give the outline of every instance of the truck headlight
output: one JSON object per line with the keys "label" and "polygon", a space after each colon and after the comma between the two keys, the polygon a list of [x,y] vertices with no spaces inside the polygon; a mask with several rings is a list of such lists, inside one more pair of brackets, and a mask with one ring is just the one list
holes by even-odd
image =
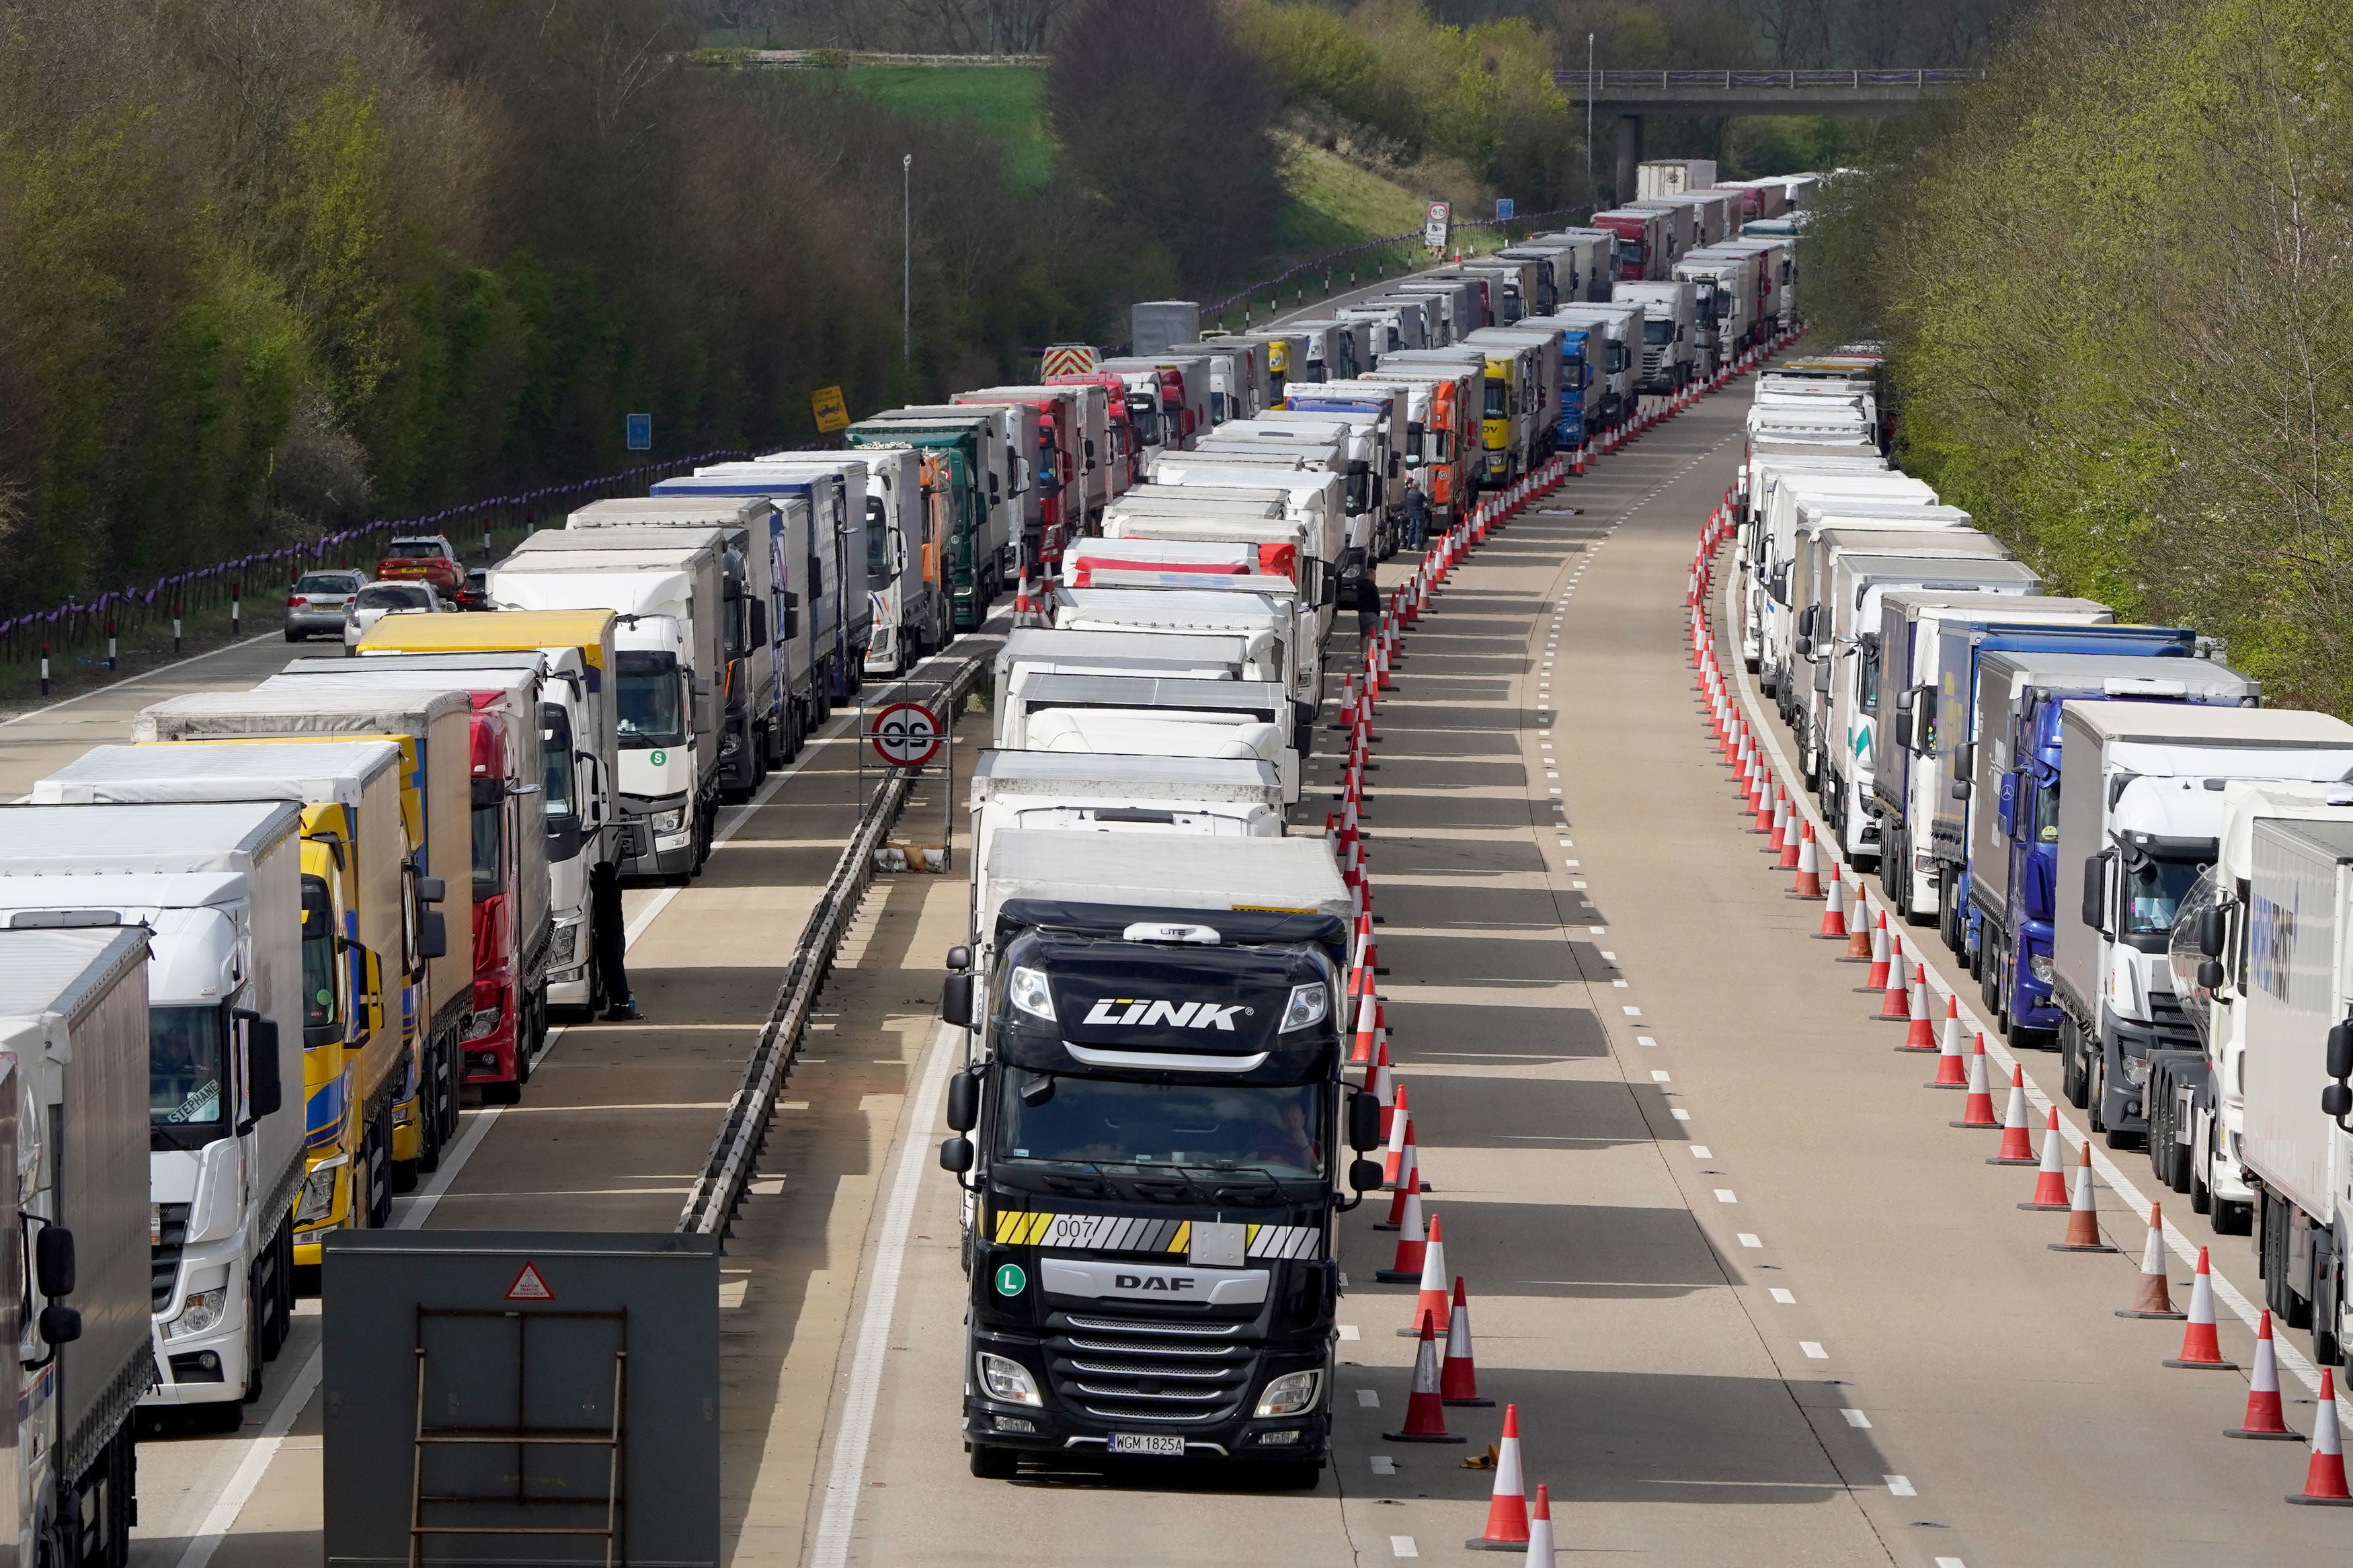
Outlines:
{"label": "truck headlight", "polygon": [[491,1007],[475,1009],[470,1013],[464,1025],[461,1043],[468,1043],[486,1037],[494,1032],[498,1026],[502,1013],[502,1006],[495,1002]]}
{"label": "truck headlight", "polygon": [[227,1293],[226,1287],[190,1293],[179,1315],[164,1326],[164,1334],[166,1339],[189,1337],[208,1331],[220,1322],[225,1311]]}
{"label": "truck headlight", "polygon": [[1028,1370],[1018,1362],[987,1352],[977,1352],[976,1360],[979,1378],[989,1397],[1002,1401],[1041,1407],[1042,1400]]}
{"label": "truck headlight", "polygon": [[549,960],[550,965],[562,966],[572,963],[577,955],[581,923],[577,921],[557,923],[551,942]]}
{"label": "truck headlight", "polygon": [[2145,1086],[2148,1077],[2149,1065],[2146,1058],[2126,1055],[2123,1060],[2124,1075],[2127,1084],[2135,1088]]}
{"label": "truck headlight", "polygon": [[2053,973],[2052,958],[2051,954],[2036,952],[2029,954],[2029,969],[2034,980],[2045,984],[2052,984]]}
{"label": "truck headlight", "polygon": [[347,1155],[336,1155],[314,1167],[304,1178],[294,1217],[298,1226],[326,1220],[333,1213],[334,1198],[339,1171],[347,1163]]}
{"label": "truck headlight", "polygon": [[656,836],[667,836],[681,831],[685,824],[687,814],[685,806],[666,811],[651,814],[649,819],[650,829]]}
{"label": "truck headlight", "polygon": [[1046,977],[1041,971],[1026,967],[1016,967],[1010,972],[1007,990],[1008,998],[1014,1006],[1026,1013],[1049,1022],[1058,1021]]}
{"label": "truck headlight", "polygon": [[1329,987],[1324,982],[1295,985],[1291,992],[1280,1031],[1285,1033],[1324,1022],[1330,1015]]}
{"label": "truck headlight", "polygon": [[1323,1373],[1320,1369],[1287,1373],[1271,1380],[1266,1386],[1253,1414],[1259,1417],[1295,1416],[1313,1411],[1319,1398]]}

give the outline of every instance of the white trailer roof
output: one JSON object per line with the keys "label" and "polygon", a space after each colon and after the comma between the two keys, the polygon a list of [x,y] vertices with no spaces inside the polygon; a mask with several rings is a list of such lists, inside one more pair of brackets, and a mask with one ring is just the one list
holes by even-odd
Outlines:
{"label": "white trailer roof", "polygon": [[0,874],[39,874],[28,868],[36,864],[72,872],[241,872],[280,838],[300,833],[301,813],[291,802],[269,801],[183,804],[0,806]]}
{"label": "white trailer roof", "polygon": [[2103,701],[2065,704],[2062,717],[2105,741],[2175,742],[2192,746],[2316,747],[2353,747],[2353,726],[2330,715],[2292,709],[2238,708],[2160,702]]}
{"label": "white trailer roof", "polygon": [[973,804],[1007,797],[1083,795],[1166,801],[1220,801],[1281,803],[1283,788],[1276,767],[1261,760],[1114,753],[1075,753],[990,750],[983,752],[972,776]]}
{"label": "white trailer roof", "polygon": [[370,740],[323,743],[259,742],[237,745],[111,745],[97,747],[34,785],[31,799],[37,805],[142,804],[271,800],[338,805],[356,810],[366,781],[398,767],[401,748],[388,741]]}
{"label": "white trailer roof", "polygon": [[294,733],[350,734],[357,719],[391,733],[409,733],[420,719],[428,721],[451,711],[470,712],[471,701],[462,690],[427,689],[406,692],[262,688],[248,691],[186,693],[151,706],[133,719],[132,737],[135,742],[249,735],[251,718],[268,718],[273,726]]}
{"label": "white trailer roof", "polygon": [[1212,634],[1195,635],[1156,631],[1090,631],[1032,627],[1008,632],[996,657],[996,669],[1001,675],[1019,661],[1067,662],[1092,658],[1144,658],[1180,664],[1239,665],[1248,660],[1248,646],[1241,637]]}
{"label": "white trailer roof", "polygon": [[1282,732],[1275,725],[1241,713],[1123,710],[1055,709],[1030,719],[1027,724],[1029,750],[1071,753],[1114,752],[1273,761],[1282,747]]}
{"label": "white trailer roof", "polygon": [[1266,711],[1284,714],[1291,708],[1288,689],[1281,683],[1195,679],[1148,674],[1069,674],[1039,671],[1020,673],[1013,686],[1013,698],[1035,710],[1051,706],[1169,710],[1173,718],[1178,710]]}
{"label": "white trailer roof", "polygon": [[[14,930],[0,938],[0,1019],[31,1024],[47,1016],[69,1016],[127,969],[143,969],[148,952],[144,932],[115,927]],[[15,1050],[24,1035],[37,1040],[49,1033],[37,1025],[30,1028],[0,1027],[0,1047]]]}
{"label": "white trailer roof", "polygon": [[995,837],[982,915],[987,924],[1007,900],[1024,898],[1085,903],[1202,910],[1298,910],[1349,916],[1349,892],[1322,837],[1264,838],[1145,833],[1096,835],[1007,829]]}

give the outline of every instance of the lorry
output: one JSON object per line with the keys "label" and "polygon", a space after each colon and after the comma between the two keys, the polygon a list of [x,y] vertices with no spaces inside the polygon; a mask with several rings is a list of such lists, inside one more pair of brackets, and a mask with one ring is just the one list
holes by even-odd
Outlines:
{"label": "lorry", "polygon": [[1591,218],[1592,226],[1609,231],[1616,237],[1613,279],[1627,281],[1666,279],[1673,258],[1672,249],[1673,231],[1671,213],[1664,209],[1626,207],[1596,212]]}
{"label": "lorry", "polygon": [[1251,639],[1232,636],[1198,636],[1156,632],[1104,632],[1060,630],[1049,627],[1018,627],[1008,632],[993,659],[993,711],[1002,711],[1011,700],[1011,684],[1028,673],[1144,673],[1230,680],[1268,679],[1275,640],[1271,636]]}
{"label": "lorry", "polygon": [[435,617],[427,629],[421,618],[387,618],[358,646],[362,659],[398,657],[406,668],[428,670],[536,667],[542,677],[541,737],[553,929],[546,994],[550,1007],[602,1012],[609,1002],[595,959],[597,948],[589,881],[596,867],[617,864],[618,840],[616,617],[607,610],[542,611],[501,610],[463,616]]}
{"label": "lorry", "polygon": [[[1159,488],[1214,498],[1217,505],[1185,509],[1135,509],[1106,521],[1106,539],[1187,541],[1228,540],[1248,543],[1258,552],[1262,567],[1282,570],[1295,584],[1307,633],[1320,640],[1330,632],[1345,557],[1340,531],[1316,494],[1317,509],[1309,514],[1292,510],[1294,498],[1289,492],[1208,486],[1170,485]],[[1272,498],[1282,510],[1273,518],[1250,517],[1239,510],[1253,505],[1259,498]]]}
{"label": "lorry", "polygon": [[1156,833],[1257,838],[1276,838],[1283,835],[1282,785],[1275,766],[1260,760],[992,750],[984,751],[974,769],[969,795],[973,884],[980,887],[991,879],[990,848],[999,832]]}
{"label": "lorry", "polygon": [[1965,837],[1956,913],[1945,933],[1949,945],[1968,960],[1998,1028],[2020,1044],[2053,1039],[2062,1017],[2050,997],[2059,878],[2057,813],[2062,760],[2061,711],[2065,705],[2122,700],[2253,707],[2260,700],[2258,684],[2239,672],[2192,654],[2195,637],[2158,628],[2094,627],[2104,636],[2097,653],[1992,649],[1981,643],[1975,661],[1972,739],[1953,750],[1958,760],[1935,826],[1937,857],[1950,866],[1952,837]]}
{"label": "lorry", "polygon": [[1556,322],[1527,318],[1512,326],[1486,329],[1472,334],[1466,343],[1489,353],[1491,372],[1502,350],[1528,351],[1524,358],[1518,358],[1514,370],[1524,374],[1524,400],[1527,403],[1528,430],[1522,472],[1538,465],[1556,449],[1563,371],[1561,343],[1567,328]]}
{"label": "lorry", "polygon": [[2233,778],[2323,783],[2353,773],[2353,727],[2327,715],[2284,710],[2116,700],[2062,705],[2057,866],[2060,890],[2052,968],[2052,997],[2060,1010],[2059,1044],[2068,1089],[2083,1095],[2093,1131],[2106,1132],[2111,1147],[2126,1147],[2147,1129],[2143,1098],[2152,1051],[2204,1051],[2173,985],[2168,941],[2179,904],[2202,869],[2214,864],[2224,817],[2222,782]]}
{"label": "lorry", "polygon": [[[1831,561],[1836,551],[1879,544],[1878,553],[1944,553],[2010,560],[2008,548],[1971,526],[1971,516],[1960,509],[1941,505],[1923,506],[1834,498],[1799,500],[1788,565],[1767,583],[1767,594],[1788,612],[1775,618],[1774,628],[1782,639],[1765,648],[1765,661],[1774,668],[1793,669],[1792,679],[1778,682],[1776,696],[1780,716],[1805,742],[1814,695],[1804,671],[1795,669],[1795,644],[1813,625],[1831,618],[1820,606],[1831,589]],[[1815,771],[1810,760],[1805,769],[1806,783],[1812,785]],[[1863,536],[1873,533],[1892,536],[1873,541]]]}
{"label": "lorry", "polygon": [[[1275,499],[1281,502],[1283,517],[1300,529],[1311,552],[1337,573],[1345,547],[1347,514],[1345,476],[1327,469],[1285,468],[1256,463],[1219,463],[1214,456],[1180,455],[1159,461],[1152,483],[1122,498],[1128,516],[1143,515],[1182,504],[1185,496],[1222,500]],[[1105,533],[1113,531],[1106,513]]]}
{"label": "lorry", "polygon": [[1380,1166],[1358,1157],[1345,1173],[1331,1168],[1341,1147],[1365,1152],[1380,1142],[1377,1100],[1350,1094],[1342,1062],[1341,989],[1348,940],[1349,892],[1320,840],[1143,833],[1090,834],[1005,830],[993,836],[988,880],[975,885],[972,942],[949,952],[942,1016],[970,1029],[962,1067],[950,1079],[942,1163],[967,1190],[964,1253],[969,1279],[964,1434],[974,1474],[1009,1479],[1024,1454],[1107,1453],[1269,1464],[1287,1485],[1312,1485],[1329,1451],[1338,1288],[1335,1217],[1379,1184]]}
{"label": "lorry", "polygon": [[843,433],[851,447],[905,446],[943,454],[949,468],[953,526],[947,541],[945,574],[953,631],[973,630],[982,624],[1009,570],[1018,570],[1014,535],[1007,530],[1007,513],[1001,503],[1001,472],[989,452],[986,422],[978,418],[941,420],[886,414],[851,424]]}
{"label": "lorry", "polygon": [[1937,493],[1923,481],[1892,471],[1857,468],[1852,471],[1822,469],[1794,473],[1772,472],[1762,512],[1752,524],[1757,589],[1751,600],[1760,622],[1758,643],[1760,685],[1767,693],[1779,696],[1788,672],[1792,608],[1788,600],[1789,574],[1794,568],[1795,534],[1802,502],[1832,503],[1850,514],[1938,504]]}
{"label": "lorry", "polygon": [[1696,288],[1692,282],[1620,282],[1615,289],[1612,301],[1640,304],[1644,310],[1641,391],[1659,395],[1672,395],[1708,371],[1697,355]]}
{"label": "lorry", "polygon": [[[2174,987],[2204,1046],[2203,1060],[2169,1048],[2152,1052],[2146,1099],[2148,1150],[2156,1179],[2188,1195],[2217,1235],[2246,1234],[2252,1226],[2255,1191],[2242,1161],[2245,1133],[2253,830],[2271,818],[2338,824],[2353,821],[2353,784],[2225,780],[2216,861],[2181,900],[2168,944]],[[2070,1079],[2077,1104],[2089,1098]]]}
{"label": "lorry", "polygon": [[1199,336],[1200,309],[1197,302],[1186,300],[1137,301],[1131,306],[1131,353],[1137,355],[1156,355],[1177,344],[1191,342]]}
{"label": "lorry", "polygon": [[1042,541],[1034,558],[1049,564],[1069,540],[1088,531],[1094,510],[1090,504],[1091,445],[1085,425],[1082,397],[1103,398],[1101,388],[1032,386],[993,387],[956,393],[949,399],[955,406],[999,405],[1030,409],[1032,417],[1023,422],[1031,444],[1023,449],[1033,474],[1029,492],[1040,521]]}
{"label": "lorry", "polygon": [[1385,542],[1392,546],[1403,521],[1402,458],[1393,443],[1390,420],[1396,400],[1367,397],[1315,399],[1325,405],[1310,411],[1293,407],[1229,426],[1200,445],[1192,456],[1202,458],[1279,450],[1297,451],[1314,458],[1329,458],[1345,477],[1345,513],[1350,547],[1377,553]]}
{"label": "lorry", "polygon": [[[954,492],[944,455],[910,447],[876,445],[840,455],[864,467],[866,499],[871,520],[879,511],[881,522],[869,521],[868,586],[873,618],[863,666],[866,676],[899,677],[953,639],[952,614],[944,579],[945,542],[952,530]],[[789,605],[779,611],[786,626],[796,629],[797,613]],[[787,641],[797,645],[803,640],[787,633]]]}
{"label": "lorry", "polygon": [[453,598],[465,584],[465,569],[454,543],[444,534],[400,536],[388,542],[374,573],[377,581],[408,581],[427,583],[444,596]]}
{"label": "lorry", "polygon": [[[151,1206],[151,1327],[155,1382],[140,1398],[145,1407],[184,1409],[211,1430],[235,1430],[263,1387],[264,1367],[287,1341],[296,1298],[293,1207],[305,1175],[304,1107],[284,1098],[281,1086],[300,1074],[307,984],[301,810],[283,800],[93,805],[49,805],[0,806],[0,921],[9,926],[140,930],[147,952],[148,1196]],[[370,746],[389,807],[394,748]],[[320,985],[335,990],[332,973],[319,973]]]}
{"label": "lorry", "polygon": [[[856,694],[872,627],[871,579],[894,569],[896,542],[879,496],[870,504],[867,465],[829,454],[779,453],[744,462],[715,465],[655,484],[655,498],[749,498],[772,502],[788,577],[781,603],[770,597],[762,610],[770,639],[783,646],[783,678],[777,710],[780,731],[797,715],[805,735]],[[731,599],[723,605],[733,643],[738,623],[753,610]],[[772,745],[782,746],[787,735],[771,735]]]}
{"label": "lorry", "polygon": [[1590,226],[1571,226],[1540,237],[1545,242],[1567,246],[1575,258],[1573,278],[1562,280],[1556,310],[1563,303],[1608,303],[1618,275],[1616,250],[1619,237],[1614,230]]}
{"label": "lorry", "polygon": [[443,669],[406,668],[395,658],[324,671],[297,668],[265,683],[263,688],[346,692],[458,689],[469,697],[470,889],[474,948],[472,1007],[463,1041],[460,1085],[479,1089],[487,1103],[515,1104],[547,1030],[554,922],[545,810],[542,670],[536,666]]}
{"label": "lorry", "polygon": [[1229,356],[1230,363],[1214,372],[1213,393],[1222,392],[1226,399],[1229,417],[1247,417],[1270,408],[1276,400],[1269,365],[1271,343],[1262,338],[1246,334],[1220,334],[1203,338],[1196,342],[1178,346],[1179,351]]}
{"label": "lorry", "polygon": [[1406,394],[1405,435],[1400,444],[1406,466],[1418,475],[1438,531],[1441,532],[1472,504],[1482,462],[1482,441],[1478,423],[1483,405],[1483,366],[1400,363],[1392,356],[1389,364],[1363,380],[1366,385],[1402,387]]}
{"label": "lorry", "polygon": [[[0,1226],[21,1240],[0,1251],[0,1283],[17,1320],[18,1388],[8,1429],[15,1474],[6,1484],[5,1547],[19,1568],[121,1568],[130,1562],[132,1527],[137,1514],[134,1405],[151,1380],[152,1289],[140,1222],[149,1209],[141,1089],[148,1083],[147,941],[136,927],[39,925],[0,928]],[[248,1051],[269,1033],[248,1025],[243,1033]]]}
{"label": "lorry", "polygon": [[1685,195],[1715,186],[1717,164],[1714,159],[1646,160],[1637,165],[1637,196],[1642,200]]}
{"label": "lorry", "polygon": [[[1938,917],[1947,889],[1941,886],[1926,828],[1934,814],[1939,748],[1946,739],[1938,722],[1940,712],[1951,728],[1965,728],[1969,715],[1943,700],[1940,658],[1947,650],[1970,651],[1989,635],[2031,637],[2037,628],[2094,626],[2114,622],[2110,607],[2086,599],[1905,587],[1882,593],[1876,641],[1866,648],[1866,672],[1875,677],[1868,795],[1862,803],[1878,827],[1880,880],[1893,911],[1913,925]],[[1945,639],[1947,626],[1959,629],[1958,641]]]}
{"label": "lorry", "polygon": [[1153,631],[1243,637],[1250,644],[1253,679],[1279,681],[1292,693],[1299,710],[1286,733],[1309,736],[1322,697],[1321,647],[1303,645],[1293,594],[1274,595],[1240,590],[1063,589],[1055,592],[1052,625],[1065,630],[1114,632]]}
{"label": "lorry", "polygon": [[[1128,387],[1132,419],[1139,419],[1148,411],[1156,422],[1146,446],[1187,450],[1213,426],[1207,360],[1165,353],[1159,356],[1111,358],[1103,362],[1102,369],[1123,377]],[[1311,341],[1319,344],[1324,338],[1318,333]]]}
{"label": "lorry", "polygon": [[[1208,679],[1140,673],[1078,674],[1039,672],[1022,675],[1011,683],[1009,703],[997,715],[996,745],[1008,750],[1127,751],[1164,755],[1219,754],[1205,738],[1198,753],[1186,737],[1198,730],[1248,740],[1247,752],[1277,766],[1287,804],[1299,800],[1305,734],[1297,730],[1296,709],[1282,683]],[[1118,746],[1098,743],[1113,733],[1124,738]]]}
{"label": "lorry", "polygon": [[1454,374],[1467,369],[1478,376],[1479,445],[1473,462],[1481,488],[1497,488],[1515,474],[1535,433],[1534,386],[1535,350],[1531,344],[1492,344],[1485,348],[1462,341],[1448,349],[1406,353],[1391,356],[1380,375],[1385,377],[1404,371],[1435,368]]}
{"label": "lorry", "polygon": [[1712,376],[1730,365],[1753,340],[1756,319],[1756,268],[1746,258],[1724,256],[1706,248],[1687,253],[1672,269],[1672,279],[1694,289],[1694,329],[1701,376]]}
{"label": "lorry", "polygon": [[[189,693],[153,705],[134,717],[134,743],[200,742],[225,750],[263,741],[332,747],[357,739],[386,740],[400,747],[400,834],[391,870],[364,801],[356,815],[329,810],[332,801],[305,802],[306,832],[322,851],[303,865],[329,889],[328,909],[341,935],[377,956],[398,999],[385,1009],[389,1027],[370,1030],[355,1009],[346,1013],[346,1056],[357,1075],[343,1092],[353,1103],[355,1129],[340,1174],[309,1175],[298,1213],[298,1261],[309,1265],[318,1244],[300,1233],[331,1226],[354,1202],[379,1226],[389,1218],[392,1194],[437,1159],[457,1131],[463,1038],[472,1021],[474,931],[470,900],[446,895],[457,868],[470,866],[469,699],[453,690],[333,691],[302,688]],[[266,777],[275,766],[290,780],[310,775],[269,760],[226,759],[202,765]],[[343,866],[325,835],[350,832]]]}
{"label": "lorry", "polygon": [[491,571],[492,594],[501,603],[536,609],[606,609],[615,613],[616,711],[619,808],[617,859],[624,874],[663,877],[683,886],[706,860],[715,831],[719,795],[722,685],[726,668],[720,531],[677,531],[678,542],[661,550],[605,549],[596,531],[542,531]]}
{"label": "lorry", "polygon": [[[1567,328],[1585,330],[1592,342],[1588,353],[1596,361],[1596,381],[1588,395],[1588,430],[1603,435],[1620,427],[1639,411],[1644,315],[1641,307],[1632,303],[1581,303],[1564,304],[1548,319]],[[1599,398],[1599,425],[1591,423],[1596,388]]]}

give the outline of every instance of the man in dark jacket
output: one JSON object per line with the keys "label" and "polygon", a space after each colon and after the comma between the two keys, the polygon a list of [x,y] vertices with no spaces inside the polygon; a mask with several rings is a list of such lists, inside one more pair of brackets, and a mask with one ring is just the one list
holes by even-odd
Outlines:
{"label": "man in dark jacket", "polygon": [[1380,615],[1382,606],[1379,592],[1368,567],[1356,578],[1355,602],[1359,626],[1360,644],[1367,645]]}
{"label": "man in dark jacket", "polygon": [[591,875],[591,915],[593,956],[608,1020],[624,1021],[640,1016],[625,967],[626,937],[619,871],[615,864],[607,860],[596,866]]}
{"label": "man in dark jacket", "polygon": [[1419,552],[1425,550],[1430,519],[1428,500],[1416,474],[1408,474],[1405,498],[1406,518],[1406,549]]}

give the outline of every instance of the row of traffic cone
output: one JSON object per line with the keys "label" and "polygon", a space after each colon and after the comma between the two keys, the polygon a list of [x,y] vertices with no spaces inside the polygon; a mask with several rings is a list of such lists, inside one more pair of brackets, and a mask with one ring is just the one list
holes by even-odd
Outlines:
{"label": "row of traffic cone", "polygon": [[[1869,895],[1857,884],[1851,901],[1842,871],[1832,858],[1823,921],[1816,938],[1846,942],[1839,961],[1871,964],[1866,990],[1883,997],[1875,1018],[1907,1026],[1899,1052],[1937,1054],[1937,1070],[1926,1087],[1965,1092],[1964,1114],[1951,1127],[2000,1131],[2001,1143],[1988,1163],[2037,1166],[2034,1194],[2020,1209],[2066,1213],[2066,1228],[2051,1250],[2075,1253],[2115,1253],[2100,1233],[2090,1142],[2083,1141],[2070,1185],[2058,1110],[2050,1108],[2039,1160],[2033,1153],[2027,1123],[2026,1076],[2021,1065],[2013,1073],[2003,1116],[1995,1120],[1983,1035],[1964,1057],[1957,994],[1947,994],[1941,1033],[1933,1026],[1925,962],[1906,959],[1902,938],[1890,931],[1883,908],[1871,924]],[[1714,558],[1729,534],[1730,495],[1705,521],[1686,590],[1695,668],[1716,743],[1739,777],[1741,809],[1753,818],[1751,832],[1771,832],[1783,868],[1799,867],[1813,846],[1810,822],[1792,839],[1788,801],[1717,664],[1705,611]],[[2199,1248],[2187,1313],[2171,1303],[2161,1205],[2152,1205],[2132,1305],[2117,1310],[2117,1317],[2184,1322],[2180,1352],[2162,1363],[2181,1370],[2236,1371],[2220,1347],[2210,1255]],[[2285,1500],[2308,1505],[2353,1506],[2343,1458],[2332,1368],[2323,1367],[2304,1489]],[[2284,1422],[2271,1317],[2267,1310],[2259,1316],[2249,1395],[2242,1424],[2224,1436],[2257,1440],[2302,1440]],[[1809,896],[1802,871],[1792,896]]]}

